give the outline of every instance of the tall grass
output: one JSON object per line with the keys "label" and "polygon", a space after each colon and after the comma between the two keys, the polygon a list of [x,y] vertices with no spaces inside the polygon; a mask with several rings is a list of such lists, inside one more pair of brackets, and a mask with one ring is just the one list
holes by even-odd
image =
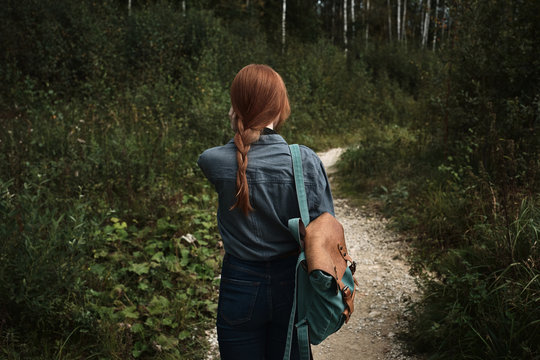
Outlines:
{"label": "tall grass", "polygon": [[537,359],[540,349],[540,270],[538,262],[540,258],[540,198],[523,200],[517,218],[508,227],[502,226],[496,229],[489,229],[475,240],[475,246],[451,251],[439,260],[435,268],[443,275],[439,278],[427,279],[424,283],[425,297],[412,308],[413,318],[411,335],[415,345],[420,349],[434,354],[431,358],[450,359],[458,358],[475,359]]}

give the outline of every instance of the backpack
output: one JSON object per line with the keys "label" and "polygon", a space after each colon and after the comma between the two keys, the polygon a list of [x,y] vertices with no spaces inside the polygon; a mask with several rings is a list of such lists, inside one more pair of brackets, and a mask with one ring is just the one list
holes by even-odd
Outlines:
{"label": "backpack", "polygon": [[[345,243],[343,226],[329,213],[323,213],[310,223],[309,214],[303,176],[302,162],[299,146],[295,144],[289,146],[292,155],[295,184],[301,217],[290,219],[288,223],[289,229],[299,245],[301,250],[296,266],[296,276],[295,293],[291,312],[285,349],[284,360],[289,360],[292,343],[293,326],[296,326],[301,360],[310,360],[310,344],[317,345],[330,335],[340,329],[343,324],[348,321],[354,309],[355,285],[356,281],[353,277],[356,265],[349,255]],[[295,323],[296,309],[297,311],[297,322]]]}

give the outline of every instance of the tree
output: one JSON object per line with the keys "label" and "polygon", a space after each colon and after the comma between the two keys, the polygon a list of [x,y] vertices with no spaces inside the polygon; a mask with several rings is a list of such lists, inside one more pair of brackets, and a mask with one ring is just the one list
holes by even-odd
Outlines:
{"label": "tree", "polygon": [[355,15],[355,0],[351,0],[351,16],[352,30],[352,34],[353,38],[355,34],[355,20],[356,22]]}
{"label": "tree", "polygon": [[347,6],[348,0],[343,0],[344,7],[343,12],[343,32],[344,42],[345,52],[346,54],[348,50],[347,45],[348,47],[347,38]]}
{"label": "tree", "polygon": [[370,0],[367,0],[367,2],[366,7],[364,12],[365,20],[365,47],[367,50],[368,45],[369,33],[369,18],[368,18],[370,7]]}
{"label": "tree", "polygon": [[427,0],[427,6],[424,18],[423,32],[422,37],[422,45],[423,49],[426,46],[428,38],[429,28],[430,17],[431,5],[431,0]]}
{"label": "tree", "polygon": [[286,37],[286,6],[287,4],[286,0],[283,0],[282,7],[282,53],[283,53],[285,49]]}
{"label": "tree", "polygon": [[436,0],[435,12],[434,21],[433,40],[432,45],[432,49],[434,52],[436,45],[437,34],[438,22],[439,24],[438,18],[439,0]]}
{"label": "tree", "polygon": [[396,16],[397,34],[397,40],[400,41],[401,41],[401,0],[397,0],[397,12]]}
{"label": "tree", "polygon": [[401,40],[406,42],[406,23],[407,5],[407,0],[404,0],[403,13],[402,23],[401,33],[400,31],[401,36]]}

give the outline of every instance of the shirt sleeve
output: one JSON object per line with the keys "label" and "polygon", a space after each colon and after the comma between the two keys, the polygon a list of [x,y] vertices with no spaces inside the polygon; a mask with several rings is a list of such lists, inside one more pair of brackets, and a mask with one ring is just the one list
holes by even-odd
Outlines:
{"label": "shirt sleeve", "polygon": [[329,182],[326,172],[322,163],[319,158],[315,155],[316,159],[315,159],[318,163],[316,168],[317,170],[317,175],[315,179],[315,183],[314,206],[310,210],[310,217],[312,221],[314,219],[325,212],[328,212],[335,216],[334,211],[333,199]]}
{"label": "shirt sleeve", "polygon": [[308,148],[306,148],[306,154],[302,154],[303,158],[304,172],[304,178],[309,180],[309,185],[306,186],[310,219],[313,220],[325,212],[328,212],[334,216],[334,210],[332,194],[328,178],[322,162],[315,152]]}
{"label": "shirt sleeve", "polygon": [[334,209],[333,199],[329,182],[326,172],[322,163],[318,157],[317,158],[319,162],[320,173],[318,185],[319,191],[318,190],[319,197],[319,201],[317,211],[319,215],[325,212],[328,212],[335,216]]}
{"label": "shirt sleeve", "polygon": [[208,168],[207,154],[205,150],[199,157],[197,161],[197,164],[202,171],[206,178],[213,184],[214,184],[214,182],[211,176],[210,172]]}

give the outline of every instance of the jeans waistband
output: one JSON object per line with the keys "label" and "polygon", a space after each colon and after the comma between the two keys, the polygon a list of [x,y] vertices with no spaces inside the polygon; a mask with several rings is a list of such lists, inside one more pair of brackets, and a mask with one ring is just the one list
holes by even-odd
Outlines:
{"label": "jeans waistband", "polygon": [[272,273],[280,273],[282,270],[289,271],[288,269],[295,267],[298,253],[296,252],[288,254],[283,254],[286,256],[263,261],[244,260],[226,253],[223,260],[223,268],[231,266],[237,269],[251,273],[260,275]]}

